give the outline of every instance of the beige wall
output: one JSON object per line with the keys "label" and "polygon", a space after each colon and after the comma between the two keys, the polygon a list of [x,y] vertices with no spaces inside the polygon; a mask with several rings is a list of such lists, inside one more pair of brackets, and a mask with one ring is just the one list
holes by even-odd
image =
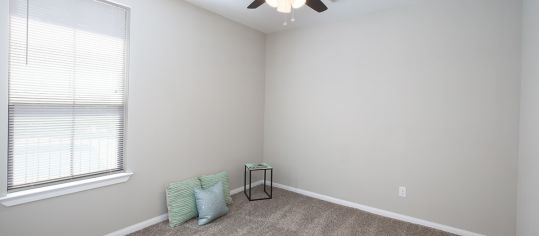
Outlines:
{"label": "beige wall", "polygon": [[539,147],[539,37],[539,0],[524,0],[523,25],[523,61],[521,113],[520,142],[519,171],[518,226],[517,234],[520,236],[534,236],[539,235]]}
{"label": "beige wall", "polygon": [[[127,153],[128,168],[135,173],[129,182],[122,184],[31,203],[7,208],[0,206],[0,235],[18,236],[45,235],[102,235],[165,213],[166,209],[164,191],[166,184],[172,181],[224,170],[230,173],[233,188],[239,187],[242,180],[242,163],[261,161],[262,155],[264,88],[264,35],[178,0],[123,0],[119,2],[132,8],[129,119]],[[7,78],[6,66],[7,24],[7,0],[2,0],[0,9],[0,66],[0,104],[5,105]],[[1,125],[0,144],[5,144],[6,126]],[[5,123],[5,107],[0,115],[0,122]],[[4,146],[0,153],[6,153]]]}
{"label": "beige wall", "polygon": [[[276,167],[276,182],[299,188],[483,234],[506,236],[515,234],[520,72],[521,1],[505,0],[422,0],[418,4],[377,13],[340,23],[273,34],[268,36],[266,50],[266,91],[264,160]],[[404,199],[397,197],[398,186],[407,186],[409,196]]]}

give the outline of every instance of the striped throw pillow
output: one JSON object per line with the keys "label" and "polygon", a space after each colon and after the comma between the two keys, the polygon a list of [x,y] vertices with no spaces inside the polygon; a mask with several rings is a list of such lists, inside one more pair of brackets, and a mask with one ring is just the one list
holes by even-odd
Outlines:
{"label": "striped throw pillow", "polygon": [[167,205],[168,211],[169,223],[171,227],[177,226],[197,216],[197,209],[194,191],[195,188],[201,188],[200,182],[198,178],[192,178],[187,180],[171,183],[166,190]]}
{"label": "striped throw pillow", "polygon": [[227,172],[221,172],[216,174],[212,175],[203,176],[199,177],[200,182],[203,189],[207,189],[213,186],[219,182],[222,182],[223,186],[223,192],[225,199],[226,202],[229,206],[232,202],[232,199],[230,195],[229,180],[229,176]]}

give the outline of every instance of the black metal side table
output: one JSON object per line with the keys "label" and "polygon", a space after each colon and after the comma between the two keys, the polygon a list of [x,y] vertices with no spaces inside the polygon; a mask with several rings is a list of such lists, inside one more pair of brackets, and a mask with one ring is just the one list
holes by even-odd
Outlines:
{"label": "black metal side table", "polygon": [[[272,199],[272,195],[273,175],[273,168],[269,165],[265,163],[258,164],[248,163],[246,165],[245,163],[244,178],[244,193],[250,202],[251,201],[263,200]],[[263,187],[264,191],[267,196],[268,197],[254,199],[253,200],[251,191],[252,187],[252,172],[255,171],[261,171],[263,170],[264,172],[264,180]],[[266,188],[266,184],[267,174],[268,170],[270,173],[270,183],[269,194]],[[247,181],[247,171],[249,171],[249,187],[248,194],[246,189]]]}

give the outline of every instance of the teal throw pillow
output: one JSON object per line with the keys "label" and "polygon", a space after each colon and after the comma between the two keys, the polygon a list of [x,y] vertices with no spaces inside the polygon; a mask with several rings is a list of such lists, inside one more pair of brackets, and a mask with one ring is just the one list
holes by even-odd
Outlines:
{"label": "teal throw pillow", "polygon": [[225,199],[223,195],[223,186],[222,182],[219,182],[213,186],[206,189],[195,189],[195,194],[196,202],[198,213],[198,225],[203,225],[207,224],[216,219],[228,213],[229,210],[226,204]]}
{"label": "teal throw pillow", "polygon": [[223,195],[225,199],[225,201],[229,206],[232,202],[232,199],[230,195],[229,180],[229,176],[227,172],[221,172],[216,174],[212,175],[203,176],[199,177],[200,182],[203,189],[206,189],[213,186],[219,182],[222,182],[223,186]]}

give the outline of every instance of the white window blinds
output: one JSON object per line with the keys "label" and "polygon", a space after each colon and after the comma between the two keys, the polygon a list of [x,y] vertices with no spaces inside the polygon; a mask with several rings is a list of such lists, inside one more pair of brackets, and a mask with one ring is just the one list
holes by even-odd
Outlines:
{"label": "white window blinds", "polygon": [[126,98],[126,66],[128,47],[128,12],[125,8],[105,2],[93,0],[10,0],[10,47],[9,70],[9,124],[8,187],[10,191],[79,178],[123,171]]}

